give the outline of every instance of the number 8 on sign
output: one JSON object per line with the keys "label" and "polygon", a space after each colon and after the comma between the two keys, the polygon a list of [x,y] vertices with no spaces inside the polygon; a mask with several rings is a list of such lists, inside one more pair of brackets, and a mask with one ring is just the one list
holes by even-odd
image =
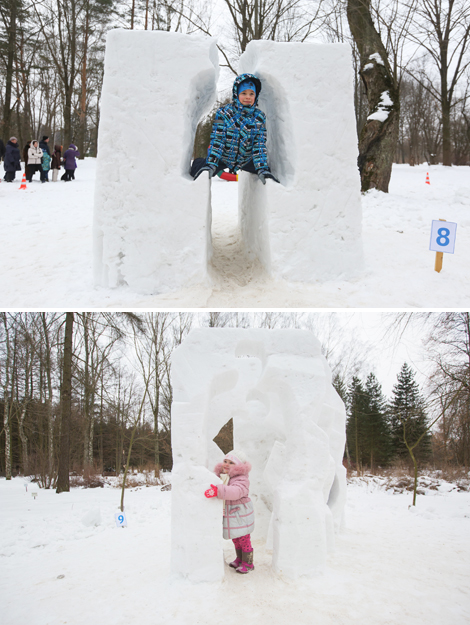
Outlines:
{"label": "number 8 on sign", "polygon": [[454,254],[457,223],[438,220],[433,220],[432,224],[430,246],[429,250],[444,253]]}
{"label": "number 8 on sign", "polygon": [[124,512],[118,512],[113,516],[115,516],[115,520],[117,527],[127,527],[127,521],[126,516]]}

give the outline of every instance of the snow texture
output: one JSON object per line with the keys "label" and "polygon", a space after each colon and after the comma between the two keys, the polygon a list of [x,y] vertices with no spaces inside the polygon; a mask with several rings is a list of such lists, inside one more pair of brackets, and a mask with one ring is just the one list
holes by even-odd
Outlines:
{"label": "snow texture", "polygon": [[371,55],[370,54],[369,59],[374,60],[377,64],[384,65],[383,61],[379,53],[375,53]]}
{"label": "snow texture", "polygon": [[373,113],[368,116],[367,120],[376,120],[382,122],[386,121],[389,115],[389,109],[393,106],[393,102],[391,99],[388,91],[386,91],[381,94],[380,100],[377,106],[377,110]]}
{"label": "snow texture", "polygon": [[360,183],[357,171],[357,142],[352,89],[353,83],[350,50],[348,44],[313,44],[277,43],[270,41],[251,41],[240,60],[239,71],[255,73],[263,82],[258,106],[266,113],[268,158],[271,169],[282,184],[268,182],[264,187],[255,176],[242,173],[240,177],[239,216],[243,240],[249,252],[258,259],[271,277],[308,283],[341,277],[347,279],[359,274],[363,267],[361,219]]}
{"label": "snow texture", "polygon": [[255,510],[255,531],[252,538],[263,542],[273,554],[272,565],[275,572],[288,580],[313,575],[324,569],[327,553],[333,550],[335,529],[341,528],[346,495],[346,475],[342,463],[345,441],[345,406],[331,384],[331,375],[317,339],[309,332],[294,330],[275,331],[255,329],[207,328],[192,331],[184,342],[174,353],[172,361],[172,382],[174,398],[172,409],[172,447],[174,464],[172,475],[172,573],[193,581],[219,581],[224,575],[222,552],[222,500],[203,498],[204,489],[221,482],[211,471],[225,456],[213,440],[224,425],[232,418],[234,427],[234,448],[244,450],[252,467],[250,478],[250,494]]}
{"label": "snow texture", "polygon": [[[128,285],[143,293],[160,293],[204,282],[207,277],[207,264],[210,257],[210,188],[207,177],[195,184],[189,175],[195,132],[200,118],[211,106],[215,98],[218,73],[218,58],[215,39],[158,31],[133,31],[116,29],[108,32],[102,96],[94,219],[94,272],[96,285],[111,286]],[[145,164],[146,176],[142,179],[140,168]]]}

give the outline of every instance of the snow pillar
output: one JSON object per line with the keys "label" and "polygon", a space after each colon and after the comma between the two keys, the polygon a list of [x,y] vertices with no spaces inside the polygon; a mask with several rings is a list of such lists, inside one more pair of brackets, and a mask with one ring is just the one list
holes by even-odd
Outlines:
{"label": "snow pillar", "polygon": [[113,287],[125,284],[144,293],[160,293],[202,282],[207,279],[207,264],[211,254],[210,222],[210,184],[206,175],[194,182],[189,174],[195,131],[200,118],[210,107],[215,99],[218,73],[218,58],[215,39],[158,31],[133,31],[116,29],[108,32],[102,97],[94,213],[94,271],[96,284]]}
{"label": "snow pillar", "polygon": [[272,277],[301,282],[351,278],[362,270],[360,180],[357,168],[357,138],[353,102],[353,80],[350,46],[346,44],[277,43],[270,41],[251,41],[240,59],[239,70],[256,74],[263,81],[258,106],[266,113],[268,159],[273,173],[281,181],[280,185],[269,182],[264,186],[252,175],[242,173],[239,179],[239,212],[242,235],[248,250],[258,258]]}
{"label": "snow pillar", "polygon": [[204,499],[203,490],[220,481],[211,471],[225,456],[213,441],[223,425],[232,418],[234,426],[234,447],[245,451],[252,466],[250,477],[250,494],[255,510],[255,541],[263,541],[273,552],[273,569],[281,575],[291,579],[314,575],[324,567],[327,554],[334,547],[334,530],[340,528],[346,496],[346,474],[342,463],[345,441],[345,414],[344,405],[331,384],[331,374],[316,338],[309,332],[296,330],[222,329],[194,329],[172,356],[172,380],[174,399],[172,410],[172,446],[174,462],[172,488],[172,570],[174,574],[196,581],[216,581],[223,577],[222,546],[222,509],[220,500]]}

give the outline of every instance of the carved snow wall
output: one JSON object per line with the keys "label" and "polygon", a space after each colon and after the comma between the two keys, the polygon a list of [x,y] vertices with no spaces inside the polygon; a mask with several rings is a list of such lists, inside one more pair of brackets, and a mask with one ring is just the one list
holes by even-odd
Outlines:
{"label": "carved snow wall", "polygon": [[250,493],[255,509],[255,530],[252,539],[264,542],[273,555],[272,566],[278,574],[290,579],[317,574],[324,568],[327,554],[334,546],[334,532],[341,527],[346,494],[346,473],[342,463],[345,441],[345,411],[343,403],[331,384],[331,374],[317,339],[307,331],[211,328],[193,330],[173,355],[171,375],[173,388],[172,431],[173,470],[172,475],[172,536],[171,557],[173,574],[195,581],[220,581],[224,574],[222,526],[222,500],[204,498],[204,489],[221,482],[212,471],[225,455],[212,440],[231,418],[234,426],[234,448],[244,450],[251,464]]}
{"label": "carved snow wall", "polygon": [[108,32],[107,39],[99,132],[94,214],[94,284],[112,287],[127,285],[143,293],[161,293],[204,282],[207,278],[207,265],[212,253],[211,230],[210,184],[206,176],[195,184],[189,173],[196,128],[199,121],[215,101],[219,66],[215,39],[158,31],[115,30]]}
{"label": "carved snow wall", "polygon": [[262,89],[258,105],[266,114],[268,159],[271,169],[282,184],[267,183],[264,187],[253,175],[242,173],[239,180],[239,218],[243,239],[248,250],[259,259],[270,276],[298,282],[309,282],[351,278],[363,271],[362,216],[359,173],[357,167],[357,136],[353,101],[353,76],[349,44],[281,43],[260,40],[250,42],[240,60],[239,71],[253,73],[261,79]]}

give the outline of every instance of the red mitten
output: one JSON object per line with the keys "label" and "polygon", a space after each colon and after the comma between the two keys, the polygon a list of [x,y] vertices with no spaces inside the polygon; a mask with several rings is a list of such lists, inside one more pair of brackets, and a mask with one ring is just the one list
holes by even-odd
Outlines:
{"label": "red mitten", "polygon": [[204,494],[207,497],[205,498],[210,498],[218,496],[217,495],[217,490],[218,492],[217,486],[213,485],[211,485],[211,488],[206,490]]}

